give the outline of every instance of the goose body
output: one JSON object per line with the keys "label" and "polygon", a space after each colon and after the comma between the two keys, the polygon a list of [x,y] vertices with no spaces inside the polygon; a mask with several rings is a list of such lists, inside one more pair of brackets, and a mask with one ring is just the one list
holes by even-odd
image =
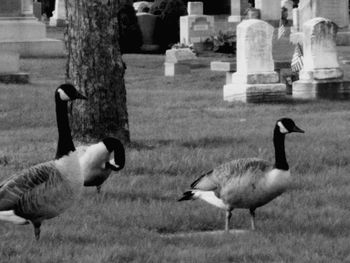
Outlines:
{"label": "goose body", "polygon": [[292,187],[293,183],[284,151],[284,137],[286,133],[295,132],[304,132],[288,119],[282,119],[277,122],[274,132],[275,158],[276,162],[272,164],[262,159],[254,158],[237,159],[223,164],[208,172],[201,176],[191,184],[191,190],[184,193],[182,198],[178,201],[201,199],[226,211],[226,216],[225,229],[229,231],[229,221],[232,215],[232,210],[236,208],[249,209],[252,219],[252,229],[255,229],[255,209],[268,203]]}
{"label": "goose body", "polygon": [[204,199],[206,195],[201,195],[203,191],[213,191],[215,196],[223,201],[227,208],[256,208],[264,205],[281,194],[287,189],[289,188],[292,182],[290,172],[274,169],[272,165],[261,159],[250,158],[252,159],[238,159],[224,164],[216,168],[207,174],[198,181],[192,185],[194,192],[198,192],[199,198]]}
{"label": "goose body", "polygon": [[84,178],[84,186],[90,187],[94,185],[99,193],[102,185],[108,178],[113,171],[119,171],[124,167],[125,163],[125,150],[122,143],[118,139],[110,137],[107,137],[100,142],[87,147],[85,146],[78,147],[77,150],[79,154],[79,159],[83,174]]}
{"label": "goose body", "polygon": [[0,184],[0,211],[7,211],[12,210],[15,215],[23,219],[23,224],[30,220],[34,225],[40,223],[44,220],[52,218],[57,216],[63,212],[72,205],[73,201],[78,197],[82,190],[83,184],[83,178],[77,154],[73,151],[71,154],[58,160],[51,161],[39,164],[12,176]]}
{"label": "goose body", "polygon": [[56,112],[59,137],[56,156],[56,160],[54,160],[38,164],[20,172],[4,180],[0,185],[0,220],[8,221],[17,224],[26,224],[32,222],[36,239],[40,238],[40,228],[42,221],[55,217],[62,213],[73,204],[82,191],[84,180],[77,152],[76,153],[70,132],[68,120],[67,105],[67,101],[77,99],[87,99],[69,84],[63,84],[55,92]]}

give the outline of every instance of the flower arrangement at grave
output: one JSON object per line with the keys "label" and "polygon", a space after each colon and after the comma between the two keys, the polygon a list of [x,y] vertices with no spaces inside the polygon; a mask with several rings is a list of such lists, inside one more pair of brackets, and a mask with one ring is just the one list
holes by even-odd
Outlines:
{"label": "flower arrangement at grave", "polygon": [[209,43],[211,42],[213,45],[213,50],[214,52],[225,53],[235,53],[236,41],[236,36],[234,32],[226,32],[219,31],[218,35],[212,36],[205,41]]}

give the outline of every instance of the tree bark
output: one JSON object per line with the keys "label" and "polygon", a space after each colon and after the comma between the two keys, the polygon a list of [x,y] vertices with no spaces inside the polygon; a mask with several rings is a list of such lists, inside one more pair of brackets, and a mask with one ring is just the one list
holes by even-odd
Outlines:
{"label": "tree bark", "polygon": [[66,0],[66,8],[68,23],[65,35],[65,42],[67,50],[66,79],[71,82],[84,94],[88,97],[88,101],[75,101],[71,113],[71,124],[72,132],[75,137],[90,138],[100,139],[107,136],[112,136],[117,137],[126,143],[130,141],[126,100],[126,92],[124,79],[125,67],[120,50],[119,44],[118,21],[117,17],[119,1],[113,0]]}

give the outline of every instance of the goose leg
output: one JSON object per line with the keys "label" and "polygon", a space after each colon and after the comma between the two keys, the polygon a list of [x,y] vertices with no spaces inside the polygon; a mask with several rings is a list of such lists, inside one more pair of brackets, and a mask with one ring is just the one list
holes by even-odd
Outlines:
{"label": "goose leg", "polygon": [[101,191],[101,185],[97,185],[99,186],[96,186],[97,192],[99,195]]}
{"label": "goose leg", "polygon": [[255,209],[250,208],[252,209],[250,209],[251,221],[251,227],[253,231],[256,229],[255,226]]}
{"label": "goose leg", "polygon": [[40,232],[41,223],[35,222],[35,223],[33,222],[34,229],[35,239],[38,241],[40,237],[40,234],[41,230]]}
{"label": "goose leg", "polygon": [[232,216],[232,210],[228,210],[226,211],[225,226],[225,231],[228,232],[229,232],[229,222]]}

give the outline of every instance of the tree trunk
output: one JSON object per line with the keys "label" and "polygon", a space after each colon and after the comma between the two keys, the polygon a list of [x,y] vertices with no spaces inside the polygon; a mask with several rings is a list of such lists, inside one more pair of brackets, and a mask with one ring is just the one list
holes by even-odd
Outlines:
{"label": "tree trunk", "polygon": [[128,122],[128,116],[126,102],[126,92],[124,79],[125,67],[121,54],[119,46],[119,35],[117,15],[119,5],[119,1],[113,0],[66,0],[66,7],[68,22],[67,29],[65,35],[65,41],[68,54],[66,69],[66,78],[71,82],[84,94],[88,97],[88,101],[76,101],[72,108],[71,125],[72,131],[75,137],[92,138],[100,139],[107,136],[112,136],[117,137],[126,143],[130,141]]}

